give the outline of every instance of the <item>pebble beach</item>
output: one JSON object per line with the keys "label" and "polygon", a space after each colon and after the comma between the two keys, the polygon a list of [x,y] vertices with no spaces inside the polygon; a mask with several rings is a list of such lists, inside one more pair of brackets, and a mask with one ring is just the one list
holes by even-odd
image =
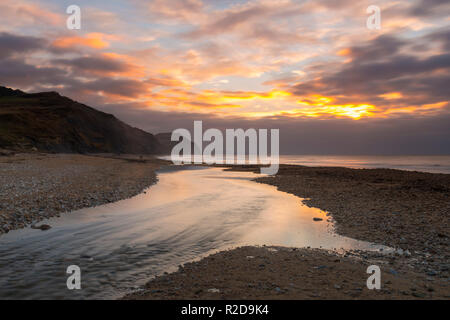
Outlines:
{"label": "pebble beach", "polygon": [[[305,248],[261,247],[243,247],[217,253],[201,260],[180,266],[177,272],[158,276],[139,290],[123,298],[127,299],[450,299],[449,276],[450,258],[449,253],[450,175],[383,169],[316,168],[282,164],[277,175],[255,178],[256,182],[276,186],[278,190],[296,195],[305,205],[323,210],[334,223],[335,232],[341,235],[395,248],[391,253],[358,251],[344,252]],[[169,162],[151,157],[140,156],[56,154],[31,153],[0,156],[0,233],[27,227],[47,230],[52,226],[38,225],[41,220],[84,208],[97,206],[132,197],[158,181],[155,170]],[[366,267],[371,264],[380,265],[383,271],[383,289],[379,291],[366,290]],[[260,171],[257,166],[233,166],[223,170]],[[323,219],[316,219],[313,223],[321,223]]]}
{"label": "pebble beach", "polygon": [[44,219],[87,207],[92,207],[128,198],[138,194],[156,181],[155,171],[163,161],[148,157],[144,158],[127,156],[98,155],[92,156],[73,154],[43,154],[33,153],[31,154],[19,154],[0,157],[0,229],[0,234],[32,225]]}

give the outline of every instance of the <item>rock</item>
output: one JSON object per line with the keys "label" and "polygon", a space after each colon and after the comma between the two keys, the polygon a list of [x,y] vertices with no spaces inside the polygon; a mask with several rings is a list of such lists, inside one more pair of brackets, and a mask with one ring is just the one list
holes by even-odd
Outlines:
{"label": "rock", "polygon": [[322,221],[323,219],[322,218],[314,217],[313,220],[316,221]]}
{"label": "rock", "polygon": [[214,293],[220,293],[220,290],[215,288],[210,288],[212,289],[208,289],[207,292]]}
{"label": "rock", "polygon": [[418,292],[414,292],[411,294],[415,297],[421,298],[425,298],[427,296],[423,293]]}
{"label": "rock", "polygon": [[322,265],[318,266],[315,267],[313,268],[318,270],[326,268],[328,266]]}
{"label": "rock", "polygon": [[12,150],[0,149],[0,156],[10,156],[15,155],[15,152],[11,151]]}
{"label": "rock", "polygon": [[427,275],[430,276],[436,276],[438,273],[435,271],[431,270],[427,272]]}
{"label": "rock", "polygon": [[44,224],[39,226],[33,225],[30,227],[33,229],[39,229],[43,231],[45,231],[51,229],[51,226],[46,224]]}
{"label": "rock", "polygon": [[395,276],[399,275],[398,274],[398,272],[396,270],[392,269],[390,269],[389,272]]}

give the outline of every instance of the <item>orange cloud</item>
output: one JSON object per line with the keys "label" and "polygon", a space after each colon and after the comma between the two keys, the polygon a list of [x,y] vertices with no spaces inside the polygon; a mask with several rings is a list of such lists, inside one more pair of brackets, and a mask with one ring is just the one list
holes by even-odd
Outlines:
{"label": "orange cloud", "polygon": [[61,26],[65,24],[66,17],[62,14],[56,13],[41,3],[37,4],[22,0],[16,0],[14,1],[3,1],[0,4],[0,13],[3,27],[30,25],[36,26],[37,25],[44,25]]}
{"label": "orange cloud", "polygon": [[85,47],[96,49],[102,49],[110,46],[108,40],[116,40],[117,38],[116,36],[108,35],[100,33],[90,33],[83,37],[76,36],[62,37],[57,39],[52,43],[54,47],[61,48],[71,48],[80,46]]}
{"label": "orange cloud", "polygon": [[351,49],[347,48],[345,48],[340,50],[336,53],[340,56],[350,56],[351,54]]}
{"label": "orange cloud", "polygon": [[388,93],[380,95],[378,96],[386,100],[393,100],[402,98],[403,96],[401,92],[390,92],[392,93]]}

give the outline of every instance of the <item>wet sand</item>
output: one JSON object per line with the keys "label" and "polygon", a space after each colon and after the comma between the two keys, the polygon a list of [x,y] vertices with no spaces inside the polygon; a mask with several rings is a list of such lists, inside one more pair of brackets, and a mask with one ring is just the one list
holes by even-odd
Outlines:
{"label": "wet sand", "polygon": [[[149,299],[220,299],[243,300],[275,299],[450,299],[449,284],[412,271],[399,262],[399,257],[392,255],[387,256],[376,253],[349,252],[345,256],[319,249],[304,249],[272,247],[243,247],[234,250],[221,252],[210,256],[200,261],[181,266],[177,272],[161,276],[149,282],[142,290],[124,297],[124,299],[138,300]],[[373,264],[381,267],[381,290],[368,290],[366,283],[368,276],[367,267]]]}
{"label": "wet sand", "polygon": [[[161,277],[148,282],[147,289],[125,298],[133,299],[187,298],[198,299],[208,298],[217,299],[262,299],[269,298],[292,299],[402,299],[406,298],[429,299],[450,299],[449,275],[450,259],[449,253],[450,175],[413,172],[385,169],[320,168],[282,165],[276,176],[256,178],[255,181],[276,186],[279,190],[305,198],[304,203],[311,207],[316,207],[328,212],[335,222],[336,232],[341,235],[401,249],[398,254],[392,255],[379,254],[376,258],[380,266],[384,266],[385,289],[380,291],[368,291],[363,280],[367,279],[366,268],[372,259],[373,253],[361,252],[343,261],[338,253],[316,250],[300,249],[300,254],[309,259],[298,259],[298,254],[287,249],[271,255],[257,248],[243,248],[217,254],[209,259],[194,263],[174,274]],[[247,260],[247,255],[264,256],[271,268],[257,268]],[[232,166],[231,170],[260,172],[257,166]],[[337,266],[334,262],[339,260],[338,268],[324,268],[328,272],[315,272],[317,266]],[[221,293],[211,293],[208,289],[217,287]],[[296,277],[298,282],[286,282]],[[346,279],[347,283],[341,283],[341,279]],[[255,280],[258,284],[255,290]]]}

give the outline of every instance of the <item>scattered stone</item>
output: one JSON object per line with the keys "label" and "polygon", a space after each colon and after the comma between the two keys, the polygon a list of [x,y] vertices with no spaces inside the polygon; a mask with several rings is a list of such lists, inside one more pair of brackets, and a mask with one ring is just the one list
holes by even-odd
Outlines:
{"label": "scattered stone", "polygon": [[314,267],[314,269],[320,270],[321,269],[327,268],[327,266],[325,265],[322,265]]}
{"label": "scattered stone", "polygon": [[423,293],[418,292],[414,292],[411,294],[415,297],[420,298],[424,298],[427,296]]}
{"label": "scattered stone", "polygon": [[220,290],[216,288],[213,288],[206,290],[211,293],[220,293]]}
{"label": "scattered stone", "polygon": [[39,229],[43,231],[45,231],[51,229],[51,226],[46,224],[43,224],[39,226],[33,225],[30,227],[33,229]]}
{"label": "scattered stone", "polygon": [[[126,161],[126,155],[122,158],[116,158],[112,155],[90,156],[71,154],[39,154],[35,153],[25,154],[10,155],[0,158],[0,231],[0,235],[9,231],[35,225],[45,219],[58,216],[63,212],[69,212],[84,208],[118,201],[136,195],[156,181],[154,170],[165,162],[161,160],[148,160],[145,164],[134,162]],[[46,226],[44,228],[39,230],[49,230]]]}
{"label": "scattered stone", "polygon": [[[423,274],[418,273],[403,264],[404,258],[396,259],[394,266],[401,276],[396,276],[390,272],[386,262],[388,254],[384,253],[355,250],[347,251],[349,257],[343,257],[342,253],[316,249],[299,248],[295,251],[290,248],[277,247],[278,252],[268,253],[267,248],[255,247],[244,247],[220,252],[196,262],[186,264],[184,273],[180,271],[151,280],[145,287],[149,288],[144,293],[138,292],[125,297],[125,299],[175,299],[179,298],[204,300],[210,298],[215,289],[219,283],[228,285],[226,291],[220,290],[220,299],[260,299],[365,299],[443,299],[449,290],[436,280],[433,284],[434,291],[426,291],[431,287]],[[368,264],[379,264],[382,270],[383,285],[381,290],[367,290],[365,284],[365,274]],[[258,263],[248,263],[245,258],[251,256],[264,261],[266,268],[260,269]],[[153,294],[149,291],[156,288],[163,289],[164,294]],[[178,296],[172,296],[169,292],[177,290]],[[340,264],[333,263],[339,258]],[[206,288],[203,292],[197,288]],[[413,297],[412,292],[416,293]]]}
{"label": "scattered stone", "polygon": [[389,272],[395,276],[399,275],[398,274],[398,272],[397,271],[393,269],[389,269]]}

